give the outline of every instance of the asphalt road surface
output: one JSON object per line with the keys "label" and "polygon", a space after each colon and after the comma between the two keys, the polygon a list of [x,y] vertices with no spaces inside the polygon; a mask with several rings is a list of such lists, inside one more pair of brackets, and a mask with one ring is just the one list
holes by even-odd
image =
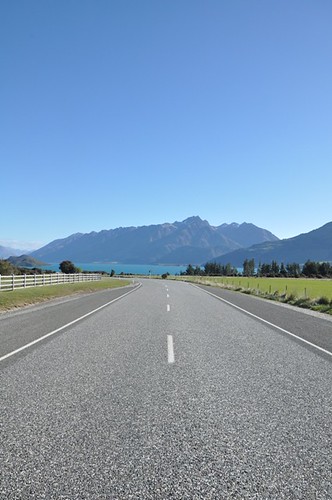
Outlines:
{"label": "asphalt road surface", "polygon": [[[62,301],[0,316],[0,409],[1,415],[0,460],[0,499],[289,499],[332,499],[332,360],[331,351],[332,321],[237,294],[207,289],[220,297],[212,296],[202,289],[185,283],[161,280],[143,280],[141,288],[123,290],[121,299],[115,291]],[[310,343],[301,342],[301,335]]]}

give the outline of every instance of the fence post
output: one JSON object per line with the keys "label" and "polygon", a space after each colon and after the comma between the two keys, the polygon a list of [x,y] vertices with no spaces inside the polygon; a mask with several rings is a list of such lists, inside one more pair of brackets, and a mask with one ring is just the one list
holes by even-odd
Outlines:
{"label": "fence post", "polygon": [[15,286],[15,276],[16,275],[12,274],[12,290],[14,290]]}
{"label": "fence post", "polygon": [[0,275],[0,291],[1,289],[1,273]]}
{"label": "fence post", "polygon": [[24,274],[24,288],[26,288],[26,274]]}

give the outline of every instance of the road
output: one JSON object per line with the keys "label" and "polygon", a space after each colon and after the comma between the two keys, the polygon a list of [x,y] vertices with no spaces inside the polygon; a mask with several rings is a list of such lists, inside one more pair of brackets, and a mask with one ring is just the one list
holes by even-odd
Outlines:
{"label": "road", "polygon": [[[5,339],[1,365],[1,475],[0,498],[95,499],[332,499],[332,414],[332,356],[328,354],[332,329],[331,321],[247,297],[239,299],[239,294],[227,294],[227,300],[249,311],[253,316],[187,283],[151,279],[143,281],[140,288],[114,302],[112,296],[95,294],[89,312],[88,299],[76,299],[0,316],[0,340]],[[289,335],[284,330],[305,336],[324,343],[324,352]],[[25,346],[25,327],[30,341],[56,331],[52,335],[10,356],[3,357]],[[93,314],[86,314],[108,303]],[[48,318],[44,326],[41,317]]]}

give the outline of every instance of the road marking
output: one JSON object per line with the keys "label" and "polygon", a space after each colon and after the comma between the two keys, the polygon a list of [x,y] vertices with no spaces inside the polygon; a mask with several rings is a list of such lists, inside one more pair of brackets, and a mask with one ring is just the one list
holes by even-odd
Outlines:
{"label": "road marking", "polygon": [[174,363],[175,360],[174,355],[174,350],[173,339],[172,335],[167,335],[167,340],[168,358],[168,363]]}
{"label": "road marking", "polygon": [[168,293],[167,296],[168,299],[170,297]]}
{"label": "road marking", "polygon": [[1,357],[0,358],[0,362],[26,349],[51,336],[74,324],[100,310],[117,301],[131,293],[141,287],[142,285],[140,282],[135,288],[105,304],[76,319],[49,333],[9,353]]}
{"label": "road marking", "polygon": [[167,312],[170,312],[170,306],[171,305],[167,304]]}
{"label": "road marking", "polygon": [[306,340],[301,337],[266,320],[232,303],[227,300],[220,297],[204,289],[199,287],[193,284],[191,285],[195,287],[214,297],[227,304],[245,313],[250,316],[255,318],[293,337],[312,347],[313,347],[326,354],[332,357],[332,352],[329,351],[311,342]]}

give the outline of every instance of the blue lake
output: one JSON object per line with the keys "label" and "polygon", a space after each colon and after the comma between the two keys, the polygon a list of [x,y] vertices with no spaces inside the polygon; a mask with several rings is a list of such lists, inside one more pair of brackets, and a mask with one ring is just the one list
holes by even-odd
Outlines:
{"label": "blue lake", "polygon": [[[122,272],[126,274],[159,275],[169,272],[168,273],[172,275],[178,274],[186,270],[187,266],[165,265],[155,265],[133,264],[105,263],[78,263],[74,262],[75,266],[79,267],[83,271],[100,271],[111,272],[112,268],[116,274],[120,274]],[[42,269],[55,271],[59,273],[59,263],[53,263],[49,265],[43,266],[41,265]]]}

